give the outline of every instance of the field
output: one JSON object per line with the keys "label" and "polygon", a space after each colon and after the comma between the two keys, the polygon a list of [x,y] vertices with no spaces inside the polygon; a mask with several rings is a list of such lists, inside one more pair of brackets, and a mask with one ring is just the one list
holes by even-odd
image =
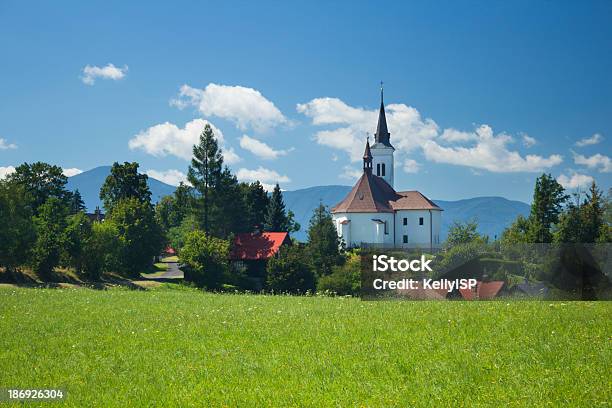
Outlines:
{"label": "field", "polygon": [[72,289],[0,288],[0,387],[64,387],[67,391],[67,406],[432,406],[571,406],[596,407],[609,406],[612,399],[612,303],[585,302],[363,302],[357,299],[337,298],[207,294],[193,289],[165,286],[149,291]]}

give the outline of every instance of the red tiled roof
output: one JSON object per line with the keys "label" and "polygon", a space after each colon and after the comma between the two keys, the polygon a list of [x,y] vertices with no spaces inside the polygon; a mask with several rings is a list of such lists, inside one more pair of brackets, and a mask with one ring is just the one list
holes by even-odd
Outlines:
{"label": "red tiled roof", "polygon": [[332,213],[371,212],[392,212],[398,210],[423,209],[442,210],[435,203],[417,191],[396,192],[383,178],[374,175],[369,172],[364,172],[353,188],[341,202],[332,209]]}
{"label": "red tiled roof", "polygon": [[465,300],[469,300],[480,299],[486,300],[495,298],[506,282],[502,281],[498,281],[484,282],[478,281],[475,289],[459,289],[461,295]]}
{"label": "red tiled roof", "polygon": [[284,243],[290,242],[288,232],[264,232],[262,233],[240,233],[235,235],[230,256],[231,260],[266,260],[276,254]]}

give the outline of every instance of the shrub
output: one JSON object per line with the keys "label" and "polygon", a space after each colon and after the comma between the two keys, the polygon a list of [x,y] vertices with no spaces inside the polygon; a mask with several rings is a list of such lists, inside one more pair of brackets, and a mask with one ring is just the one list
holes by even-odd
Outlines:
{"label": "shrub", "polygon": [[84,250],[85,256],[83,262],[83,275],[91,280],[99,280],[103,272],[107,272],[119,267],[119,255],[121,251],[122,242],[118,237],[118,232],[117,228],[112,222],[108,220],[102,223],[93,223],[91,230],[91,234],[85,245]]}
{"label": "shrub", "polygon": [[282,247],[277,256],[270,259],[267,266],[267,288],[276,292],[285,292],[289,293],[302,294],[315,289],[315,276],[305,255],[303,248],[298,245]]}
{"label": "shrub", "polygon": [[200,230],[195,230],[187,234],[185,244],[180,251],[180,260],[185,266],[184,268],[185,280],[193,282],[199,286],[203,286],[209,289],[218,289],[221,285],[224,274],[228,272],[229,245],[228,241],[209,236]]}
{"label": "shrub", "polygon": [[331,274],[320,278],[317,283],[317,292],[331,292],[340,295],[349,295],[356,296],[359,294],[361,285],[361,264],[360,257],[355,254],[351,254],[344,265],[334,267]]}

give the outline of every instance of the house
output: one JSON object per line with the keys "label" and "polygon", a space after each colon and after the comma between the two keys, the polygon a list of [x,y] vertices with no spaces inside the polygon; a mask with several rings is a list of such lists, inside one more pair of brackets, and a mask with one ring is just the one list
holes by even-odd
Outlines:
{"label": "house", "polygon": [[366,245],[412,248],[416,247],[433,249],[440,245],[441,208],[419,191],[394,191],[394,155],[395,149],[391,144],[387,125],[382,88],[381,91],[381,102],[374,145],[370,146],[368,137],[363,158],[363,173],[347,196],[330,211],[338,234],[348,248]]}
{"label": "house", "polygon": [[261,290],[265,281],[267,261],[278,253],[283,246],[291,245],[291,241],[288,232],[256,232],[252,233],[240,233],[235,235],[230,252],[230,260],[232,264],[232,269],[242,275],[247,282],[247,286],[250,286],[254,290]]}

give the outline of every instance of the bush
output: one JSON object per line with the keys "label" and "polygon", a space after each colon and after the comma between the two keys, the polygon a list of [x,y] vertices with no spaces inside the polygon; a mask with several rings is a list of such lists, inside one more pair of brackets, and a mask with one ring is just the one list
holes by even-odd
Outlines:
{"label": "bush", "polygon": [[318,281],[317,286],[317,292],[331,292],[340,295],[350,295],[355,296],[359,295],[361,284],[361,265],[360,256],[353,254],[351,254],[344,265],[334,267],[330,275],[321,277]]}
{"label": "bush", "polygon": [[180,251],[180,261],[185,264],[184,271],[185,280],[193,282],[199,286],[203,286],[209,289],[218,289],[221,285],[224,275],[227,273],[229,264],[229,243],[228,241],[209,236],[200,230],[196,230],[187,234],[185,244]]}
{"label": "bush", "polygon": [[302,294],[315,289],[315,276],[305,255],[303,248],[297,245],[282,247],[278,255],[270,259],[267,266],[267,288],[272,291],[289,293]]}

